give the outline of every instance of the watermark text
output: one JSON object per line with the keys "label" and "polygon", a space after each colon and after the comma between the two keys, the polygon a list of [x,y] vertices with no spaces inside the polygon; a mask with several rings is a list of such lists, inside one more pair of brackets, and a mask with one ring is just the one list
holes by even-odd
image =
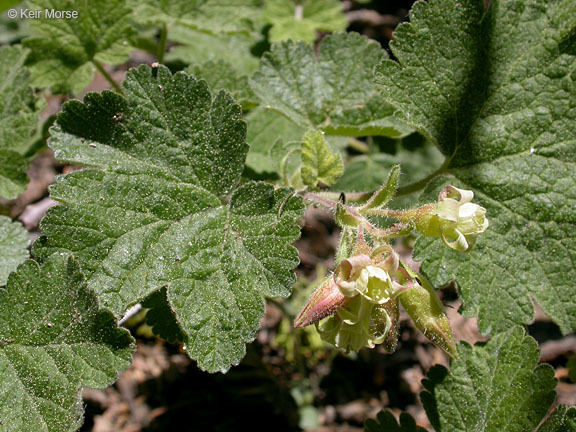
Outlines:
{"label": "watermark text", "polygon": [[12,9],[8,10],[7,14],[9,18],[13,19],[17,18],[24,19],[42,19],[40,18],[49,19],[77,19],[79,16],[78,11],[67,10],[47,9],[37,10],[31,9],[24,8],[20,9]]}

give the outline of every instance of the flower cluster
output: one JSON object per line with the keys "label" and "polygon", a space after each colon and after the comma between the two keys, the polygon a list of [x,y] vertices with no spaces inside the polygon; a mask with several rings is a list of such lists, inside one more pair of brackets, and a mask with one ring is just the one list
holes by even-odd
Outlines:
{"label": "flower cluster", "polygon": [[421,279],[400,263],[398,256],[391,246],[385,244],[369,254],[358,254],[342,261],[331,276],[322,283],[295,320],[295,327],[303,327],[317,322],[318,329],[324,340],[347,350],[358,350],[364,346],[372,348],[377,344],[382,344],[386,352],[394,352],[398,338],[399,301],[415,320],[416,326],[433,342],[451,355],[455,356],[455,348],[448,321],[442,310],[442,306],[434,292],[422,287]]}
{"label": "flower cluster", "polygon": [[[343,230],[339,251],[341,261],[333,274],[320,285],[296,319],[294,325],[299,328],[315,323],[323,339],[349,351],[382,344],[387,353],[395,350],[398,338],[399,304],[403,307],[413,320],[415,325],[430,341],[453,357],[457,358],[457,351],[443,306],[430,283],[403,263],[388,242],[392,238],[405,236],[415,228],[423,235],[440,238],[447,246],[461,252],[470,252],[478,235],[487,230],[489,224],[486,214],[486,209],[472,202],[473,192],[448,185],[440,192],[438,202],[407,210],[391,210],[384,207],[394,195],[400,171],[398,167],[391,171],[387,183],[360,207],[347,206],[341,202],[333,202],[330,207],[335,211],[336,220]],[[401,221],[390,228],[382,229],[376,226],[367,218],[371,215],[391,217]],[[365,240],[365,233],[371,237],[373,245],[381,245],[372,249]],[[317,196],[318,202],[326,204],[327,200]]]}

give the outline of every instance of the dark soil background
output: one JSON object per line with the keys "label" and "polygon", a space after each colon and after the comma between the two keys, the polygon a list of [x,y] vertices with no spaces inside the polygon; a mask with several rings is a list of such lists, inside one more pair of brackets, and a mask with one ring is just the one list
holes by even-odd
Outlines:
{"label": "dark soil background", "polygon": [[[199,370],[179,346],[155,339],[143,323],[144,311],[135,315],[125,324],[139,341],[132,366],[121,374],[117,383],[109,389],[84,391],[86,421],[81,430],[86,432],[239,431],[361,431],[364,420],[387,408],[396,414],[408,410],[422,427],[431,428],[418,398],[422,389],[421,380],[433,364],[448,364],[447,357],[412,328],[405,314],[402,319],[398,351],[388,356],[379,348],[348,355],[319,341],[313,330],[293,330],[290,323],[305,299],[304,287],[331,268],[339,233],[330,215],[321,210],[309,208],[302,222],[302,237],[296,245],[300,252],[301,264],[297,271],[300,281],[291,300],[269,301],[261,330],[255,342],[247,346],[247,354],[242,363],[225,374],[210,375]],[[34,162],[29,172],[31,182],[25,194],[13,201],[0,201],[0,212],[21,221],[35,239],[39,234],[39,222],[49,207],[55,204],[48,196],[48,188],[55,176],[76,169],[56,162],[51,151],[46,149]],[[567,361],[576,351],[576,336],[563,337],[556,326],[539,310],[528,332],[538,340],[542,353],[541,358],[555,367],[558,380],[558,403],[576,405],[576,386],[568,378]],[[397,24],[406,20],[412,0],[382,0],[368,3],[343,2],[350,23],[349,30],[359,32],[377,40],[387,49]],[[453,285],[439,291],[452,323],[455,339],[473,343],[484,340],[478,332],[475,320],[458,315],[459,302]],[[155,58],[136,51],[130,64],[109,71],[120,82],[127,68],[140,63],[152,63]],[[64,98],[53,95],[43,116],[45,120],[59,111]],[[99,91],[110,86],[98,75],[87,91]]]}

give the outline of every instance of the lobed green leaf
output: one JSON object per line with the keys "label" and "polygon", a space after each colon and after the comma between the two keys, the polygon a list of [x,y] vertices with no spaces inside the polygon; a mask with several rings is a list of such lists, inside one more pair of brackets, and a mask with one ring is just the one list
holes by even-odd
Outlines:
{"label": "lobed green leaf", "polygon": [[98,307],[98,302],[93,292],[88,289],[76,260],[65,256],[55,255],[40,266],[34,261],[28,260],[9,277],[8,285],[0,290],[0,409],[1,430],[9,431],[76,431],[82,423],[83,410],[81,387],[104,388],[116,380],[118,371],[129,366],[134,347],[132,338],[126,330],[118,328],[111,313]]}
{"label": "lobed green leaf", "polygon": [[[22,43],[31,51],[26,63],[30,65],[34,85],[38,87],[49,87],[53,93],[68,93],[77,94],[84,90],[91,82],[95,71],[95,62],[112,65],[124,63],[129,59],[130,46],[129,41],[134,32],[132,24],[132,11],[126,5],[126,0],[88,0],[72,3],[67,0],[33,0],[28,2],[29,10],[39,10],[43,12],[40,18],[29,20],[32,36]],[[71,11],[77,12],[78,18],[64,18],[58,19],[45,16],[44,10]]]}
{"label": "lobed green leaf", "polygon": [[0,89],[0,148],[0,197],[7,199],[14,199],[25,190],[28,180],[26,173],[28,162],[23,156],[29,148],[37,128],[39,106],[30,85],[30,72],[24,65],[29,51],[17,46],[1,46],[0,51],[0,75],[3,79]]}
{"label": "lobed green leaf", "polygon": [[301,42],[289,41],[274,45],[271,51],[262,58],[260,68],[251,78],[251,87],[264,105],[281,113],[300,126],[309,129],[320,129],[328,134],[351,136],[382,135],[393,137],[400,137],[409,133],[410,129],[392,117],[393,110],[389,105],[378,100],[376,89],[373,83],[373,69],[386,54],[377,43],[355,33],[340,33],[325,37],[316,57],[313,47]]}
{"label": "lobed green leaf", "polygon": [[293,269],[298,263],[298,253],[290,244],[300,236],[296,221],[303,211],[302,201],[286,189],[276,189],[265,183],[239,184],[247,151],[245,140],[246,128],[240,107],[224,91],[212,96],[205,82],[181,72],[173,75],[163,66],[154,69],[142,66],[129,72],[123,85],[124,96],[107,91],[86,95],[84,102],[72,101],[66,104],[51,132],[50,144],[58,159],[93,167],[61,177],[51,191],[52,198],[66,205],[51,208],[41,226],[47,237],[35,245],[35,252],[42,257],[61,251],[70,251],[84,263],[89,286],[96,291],[102,303],[120,317],[128,307],[165,287],[167,299],[179,325],[186,336],[185,347],[201,368],[211,371],[224,371],[241,360],[245,352],[245,342],[253,340],[264,311],[264,296],[287,296],[294,279]]}
{"label": "lobed green leaf", "polygon": [[514,327],[507,331],[496,335],[485,345],[479,344],[473,347],[462,343],[458,350],[461,360],[452,362],[450,371],[441,366],[436,366],[431,369],[423,383],[426,391],[420,395],[429,419],[436,431],[499,432],[518,432],[535,431],[546,415],[555,398],[556,381],[553,368],[546,364],[538,365],[539,355],[536,341],[525,334],[521,327]]}

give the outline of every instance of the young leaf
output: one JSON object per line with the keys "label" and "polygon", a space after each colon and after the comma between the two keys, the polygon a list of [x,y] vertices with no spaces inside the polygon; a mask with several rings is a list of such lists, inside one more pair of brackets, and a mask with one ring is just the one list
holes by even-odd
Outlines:
{"label": "young leaf", "polygon": [[290,244],[299,237],[299,227],[294,223],[303,211],[302,201],[286,189],[276,189],[266,183],[250,183],[238,186],[247,151],[245,140],[246,128],[240,108],[224,91],[212,96],[205,82],[181,72],[173,76],[167,68],[142,66],[128,72],[123,85],[124,96],[107,91],[85,95],[84,102],[69,101],[51,131],[50,145],[59,159],[93,167],[61,178],[51,190],[51,197],[65,204],[51,209],[41,225],[48,238],[35,245],[36,253],[45,256],[60,250],[70,251],[83,261],[89,285],[117,316],[158,289],[166,286],[168,301],[182,330],[187,336],[186,349],[202,368],[211,371],[225,370],[240,361],[245,352],[245,342],[253,340],[264,311],[264,296],[287,296],[294,279],[293,269],[298,263],[298,253]]}
{"label": "young leaf", "polygon": [[[88,86],[92,80],[97,63],[114,65],[123,63],[128,60],[130,50],[129,39],[133,33],[131,22],[131,10],[126,7],[125,0],[89,0],[71,3],[67,0],[33,0],[28,2],[29,10],[42,10],[41,18],[29,20],[33,37],[26,39],[22,44],[32,50],[27,61],[31,68],[33,83],[39,87],[50,87],[53,93],[69,93],[78,94]],[[77,12],[78,18],[64,18],[58,19],[45,16],[44,10],[71,11]]]}
{"label": "young leaf", "polygon": [[192,65],[186,71],[193,74],[198,78],[205,79],[210,87],[213,91],[224,90],[229,91],[236,101],[241,104],[243,110],[248,110],[254,108],[258,105],[258,100],[250,88],[248,81],[248,77],[244,75],[240,75],[231,64],[223,60],[209,61],[201,65]]}
{"label": "young leaf", "polygon": [[8,431],[38,431],[57,432],[77,430],[82,422],[83,407],[81,396],[81,387],[103,388],[113,383],[116,379],[118,371],[129,367],[133,350],[133,339],[126,330],[118,328],[111,312],[99,309],[97,299],[87,287],[76,261],[65,256],[54,255],[41,266],[29,259],[10,276],[7,287],[0,289],[0,368],[2,372],[0,380],[0,411],[1,429]]}
{"label": "young leaf", "polygon": [[515,431],[520,432],[535,431],[554,401],[556,381],[553,368],[546,364],[538,365],[539,355],[536,341],[525,334],[521,327],[514,327],[504,333],[497,334],[485,346],[481,344],[472,347],[466,344],[461,344],[458,350],[461,360],[452,362],[450,372],[441,366],[436,366],[429,371],[427,378],[423,383],[427,391],[420,395],[429,419],[436,431],[450,432],[455,431],[480,432],[490,431],[507,432]]}
{"label": "young leaf", "polygon": [[270,42],[277,42],[290,39],[311,43],[315,41],[317,35],[316,31],[333,32],[342,31],[347,28],[348,22],[342,10],[342,3],[337,0],[306,0],[302,1],[288,0],[266,0],[263,12],[263,19],[272,25],[269,34]]}
{"label": "young leaf", "polygon": [[29,240],[27,231],[18,223],[12,222],[9,217],[0,216],[0,286],[5,285],[8,279],[8,275],[14,271],[22,263],[28,258],[28,252],[27,248]]}
{"label": "young leaf", "polygon": [[532,297],[565,333],[576,330],[576,269],[573,264],[576,251],[575,222],[576,184],[574,174],[576,131],[576,37],[576,4],[573,0],[519,2],[512,0],[491,0],[487,11],[480,0],[416,2],[409,23],[398,27],[392,49],[399,62],[386,60],[377,69],[377,81],[385,100],[398,108],[400,117],[437,144],[450,162],[445,171],[456,178],[443,180],[474,191],[477,202],[486,209],[492,225],[478,241],[477,250],[466,256],[456,254],[436,242],[421,238],[416,247],[417,256],[425,259],[422,269],[438,286],[455,277],[460,287],[466,315],[479,315],[479,326],[483,333],[504,330],[514,323],[529,323],[533,318]]}
{"label": "young leaf", "polygon": [[398,423],[392,413],[388,411],[382,411],[378,413],[376,420],[370,419],[366,420],[364,432],[427,432],[424,428],[417,426],[413,417],[409,414],[403,412],[400,416],[400,422]]}
{"label": "young leaf", "polygon": [[271,52],[265,55],[262,59],[259,71],[254,74],[251,80],[251,86],[264,105],[278,111],[302,127],[310,129],[320,129],[331,135],[359,136],[374,135],[383,135],[393,137],[405,136],[411,129],[392,118],[393,111],[389,105],[380,101],[373,83],[373,69],[385,55],[379,44],[355,33],[341,33],[324,37],[316,59],[313,47],[301,42],[296,43],[289,41],[274,45]]}
{"label": "young leaf", "polygon": [[302,180],[305,185],[314,187],[320,182],[330,187],[343,172],[344,168],[341,155],[330,148],[330,144],[326,141],[322,132],[315,130],[311,130],[306,133],[303,139],[302,146],[302,154],[301,158],[302,162],[301,174]]}
{"label": "young leaf", "polygon": [[28,164],[23,155],[28,149],[36,131],[38,110],[36,106],[36,99],[30,84],[30,73],[24,65],[28,51],[19,47],[3,46],[0,50],[0,75],[3,79],[0,88],[0,136],[0,197],[7,199],[14,199],[25,190],[28,179],[26,172]]}

